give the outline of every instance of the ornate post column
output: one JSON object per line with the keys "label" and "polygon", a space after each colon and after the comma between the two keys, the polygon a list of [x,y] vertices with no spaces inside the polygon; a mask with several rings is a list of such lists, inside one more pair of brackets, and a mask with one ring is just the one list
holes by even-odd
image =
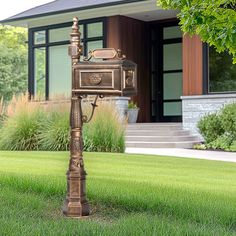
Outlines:
{"label": "ornate post column", "polygon": [[[86,173],[84,168],[83,159],[83,140],[82,133],[83,121],[83,117],[81,103],[82,97],[72,91],[71,105],[70,120],[71,131],[70,152],[70,156],[69,169],[67,173],[67,196],[64,204],[63,211],[64,214],[69,217],[79,217],[88,216],[90,211],[88,203],[86,199]],[[80,35],[78,23],[78,18],[74,18],[73,23],[71,37],[71,44],[69,48],[69,52],[72,59],[72,66],[78,63],[80,59],[82,48],[80,44]],[[74,78],[72,78],[72,89],[74,88],[75,84]]]}

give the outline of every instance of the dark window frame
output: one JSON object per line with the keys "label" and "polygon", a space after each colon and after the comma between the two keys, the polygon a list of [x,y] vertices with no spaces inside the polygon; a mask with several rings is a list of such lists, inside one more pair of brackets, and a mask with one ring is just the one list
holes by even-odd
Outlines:
{"label": "dark window frame", "polygon": [[209,59],[209,45],[207,43],[203,43],[203,48],[202,46],[203,54],[203,74],[202,72],[203,80],[203,85],[202,83],[203,90],[203,94],[205,95],[209,95],[226,94],[236,94],[236,91],[230,91],[214,92],[210,92],[209,90],[210,76]]}
{"label": "dark window frame", "polygon": [[[45,100],[49,100],[49,47],[53,46],[66,45],[70,44],[70,40],[67,40],[55,42],[49,42],[49,30],[62,28],[67,27],[71,27],[73,22],[64,22],[66,23],[56,24],[45,26],[30,28],[28,32],[28,56],[29,60],[28,73],[28,90],[30,98],[34,98],[35,94],[35,48],[45,47],[46,51],[46,55],[45,76]],[[107,38],[106,40],[107,32],[107,17],[99,17],[101,18],[96,18],[85,20],[79,21],[79,24],[84,26],[83,29],[83,38],[82,42],[84,45],[84,54],[87,55],[87,42],[98,41],[100,40],[103,41],[103,47],[105,48],[107,44]],[[87,25],[92,23],[96,23],[99,22],[103,22],[103,36],[87,38]],[[34,33],[38,31],[45,31],[45,35],[46,39],[44,44],[34,44]]]}

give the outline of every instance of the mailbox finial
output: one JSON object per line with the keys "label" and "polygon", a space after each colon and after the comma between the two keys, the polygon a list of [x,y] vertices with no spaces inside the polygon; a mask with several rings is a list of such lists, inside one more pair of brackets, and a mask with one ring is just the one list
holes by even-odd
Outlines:
{"label": "mailbox finial", "polygon": [[74,17],[73,20],[73,24],[72,29],[76,31],[75,33],[77,33],[77,31],[79,28],[78,22],[78,18],[76,17]]}
{"label": "mailbox finial", "polygon": [[81,43],[80,37],[81,33],[79,31],[79,25],[78,18],[76,17],[73,18],[72,33],[70,34],[71,38],[71,43],[69,47],[69,55],[70,55],[72,59],[72,63],[73,65],[79,62],[80,61],[80,57],[82,54],[82,47],[80,43]]}

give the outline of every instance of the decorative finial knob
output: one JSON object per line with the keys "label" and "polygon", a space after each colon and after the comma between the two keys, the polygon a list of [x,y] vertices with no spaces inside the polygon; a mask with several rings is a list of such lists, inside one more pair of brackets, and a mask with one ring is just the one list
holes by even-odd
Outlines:
{"label": "decorative finial knob", "polygon": [[78,18],[76,17],[74,17],[73,20],[73,24],[72,29],[74,30],[78,30],[79,28],[78,22]]}

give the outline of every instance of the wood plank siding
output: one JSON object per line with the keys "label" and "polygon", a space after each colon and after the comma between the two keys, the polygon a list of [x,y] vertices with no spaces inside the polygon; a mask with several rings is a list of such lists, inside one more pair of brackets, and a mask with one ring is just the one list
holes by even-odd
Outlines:
{"label": "wood plank siding", "polygon": [[199,37],[195,36],[191,37],[187,35],[186,34],[183,38],[183,94],[184,96],[193,95],[199,95],[203,94],[203,66],[202,43]]}
{"label": "wood plank siding", "polygon": [[136,101],[140,109],[138,122],[146,122],[150,121],[150,92],[149,59],[149,54],[148,56],[149,48],[149,43],[147,27],[146,23],[141,21],[130,18],[123,16],[113,16],[107,18],[107,47],[111,47],[117,49],[121,49],[123,53],[127,56],[127,58],[137,63],[138,67],[138,95],[132,98],[132,100]]}

